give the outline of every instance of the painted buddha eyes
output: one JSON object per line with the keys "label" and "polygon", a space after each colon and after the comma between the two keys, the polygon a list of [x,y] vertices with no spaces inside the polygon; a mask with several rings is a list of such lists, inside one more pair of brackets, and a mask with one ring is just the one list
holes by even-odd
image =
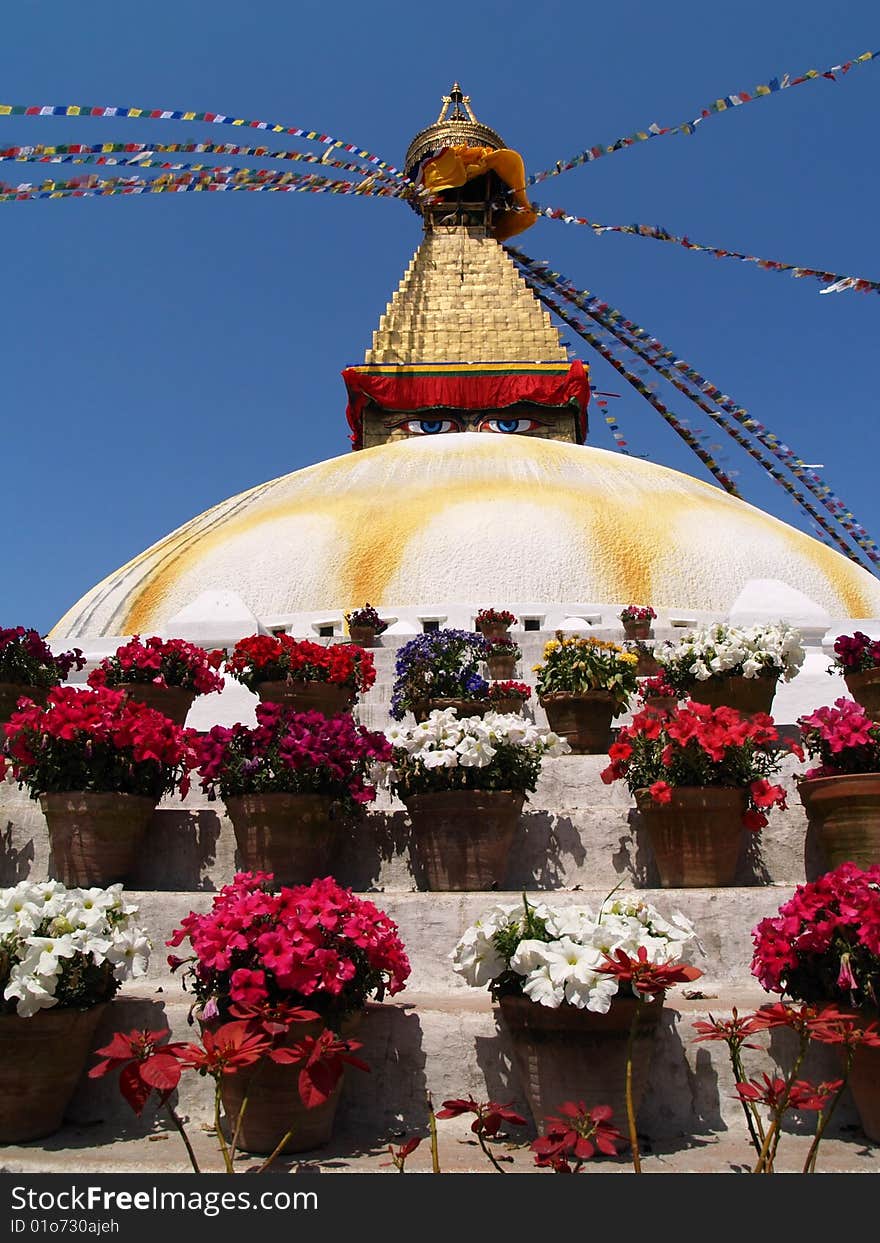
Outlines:
{"label": "painted buddha eyes", "polygon": [[405,421],[401,426],[408,433],[412,435],[433,435],[460,430],[459,425],[454,419],[414,419]]}
{"label": "painted buddha eyes", "polygon": [[497,433],[512,434],[533,431],[542,425],[534,419],[524,418],[490,418],[482,421],[479,430]]}
{"label": "painted buddha eyes", "polygon": [[[425,435],[434,435],[465,430],[460,421],[455,419],[409,419],[399,425],[407,434],[416,436]],[[478,426],[479,431],[501,434],[513,434],[533,431],[543,425],[539,421],[528,418],[501,418],[494,417],[481,420]]]}

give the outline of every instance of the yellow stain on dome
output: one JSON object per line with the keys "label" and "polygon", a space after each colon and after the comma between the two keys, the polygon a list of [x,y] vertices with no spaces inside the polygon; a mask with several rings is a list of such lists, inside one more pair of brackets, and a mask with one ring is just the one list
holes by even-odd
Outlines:
{"label": "yellow stain on dome", "polygon": [[223,504],[203,514],[105,580],[110,583],[150,558],[162,561],[133,589],[120,633],[144,632],[157,624],[160,610],[181,579],[205,557],[240,536],[278,521],[319,516],[332,523],[340,555],[327,567],[327,600],[301,601],[293,608],[337,607],[341,599],[384,605],[415,603],[385,593],[429,525],[461,504],[533,501],[566,517],[578,531],[584,560],[596,564],[590,594],[601,600],[640,599],[667,606],[704,607],[699,600],[658,598],[668,590],[656,573],[678,538],[680,545],[676,560],[683,566],[690,554],[677,529],[684,517],[701,524],[744,523],[791,547],[792,560],[811,563],[844,603],[850,616],[871,616],[875,611],[868,592],[858,583],[858,572],[845,559],[812,538],[692,477],[604,452],[536,438],[462,434],[429,442],[402,441],[330,460],[283,477],[224,503],[244,502],[237,512],[218,517],[210,530],[199,529]]}

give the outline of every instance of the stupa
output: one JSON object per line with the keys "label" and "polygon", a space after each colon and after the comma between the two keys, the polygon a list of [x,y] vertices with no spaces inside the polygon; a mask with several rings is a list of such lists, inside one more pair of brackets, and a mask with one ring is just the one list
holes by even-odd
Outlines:
{"label": "stupa", "polygon": [[343,612],[368,601],[396,620],[396,633],[415,633],[427,622],[468,627],[481,604],[503,604],[538,629],[553,629],[572,617],[607,626],[630,600],[651,603],[664,623],[727,618],[754,598],[763,609],[812,625],[880,616],[880,585],[873,576],[821,543],[750,505],[678,471],[592,447],[588,440],[589,372],[578,359],[570,359],[549,316],[526,286],[499,241],[530,224],[522,159],[478,119],[456,82],[435,123],[416,134],[406,155],[406,172],[432,194],[415,202],[425,233],[359,365],[344,369],[352,453],[296,471],[221,502],[133,558],[86,593],[55,625],[52,640],[105,652],[122,635],[158,633],[225,645],[258,626],[312,637],[344,634]]}
{"label": "stupa", "polygon": [[[439,626],[470,628],[481,606],[513,610],[525,682],[549,632],[559,627],[621,639],[620,608],[628,602],[654,605],[658,640],[705,620],[787,620],[801,628],[808,653],[799,677],[778,689],[773,713],[782,725],[844,692],[843,683],[826,673],[829,643],[857,625],[880,631],[880,585],[871,575],[794,528],[685,474],[588,445],[589,379],[515,270],[499,241],[529,221],[521,160],[474,112],[456,84],[436,121],[412,140],[405,169],[432,194],[417,201],[425,234],[359,365],[344,370],[352,452],[283,476],[220,503],[128,562],[85,594],[59,621],[50,636],[56,648],[78,644],[93,663],[132,633],[172,636],[223,647],[258,629],[343,641],[345,612],[368,601],[393,623],[374,648],[378,681],[356,710],[364,724],[385,727],[395,651],[412,634]],[[525,812],[501,893],[417,893],[407,857],[404,807],[386,795],[347,838],[334,873],[341,884],[376,894],[399,927],[414,970],[405,992],[369,1010],[359,1036],[373,1073],[351,1076],[327,1168],[380,1169],[389,1143],[424,1130],[426,1095],[510,1101],[526,1109],[487,994],[465,988],[447,955],[465,928],[497,900],[516,902],[524,891],[553,893],[553,902],[601,904],[620,884],[692,919],[700,935],[701,990],[669,999],[639,1119],[654,1144],[657,1171],[738,1169],[750,1151],[723,1046],[693,1044],[692,1022],[767,1000],[749,973],[752,928],[822,866],[794,789],[794,759],[785,761],[789,803],[755,850],[744,852],[735,888],[658,891],[658,876],[626,791],[600,782],[605,756],[573,754],[547,766]],[[193,789],[184,801],[166,800],[157,808],[128,888],[157,947],[147,977],[114,1001],[115,1016],[98,1033],[165,1025],[185,1041],[191,999],[164,968],[162,944],[189,910],[204,911],[236,869],[235,838],[224,808]],[[116,1094],[85,1080],[53,1145],[4,1150],[7,1170],[185,1170],[175,1144],[150,1144],[152,1116],[134,1122]],[[0,785],[1,883],[51,873],[46,828],[39,806],[8,784]],[[200,728],[252,718],[256,697],[235,682],[196,701],[187,723]],[[871,1153],[834,1137],[836,1169],[873,1169]],[[197,1124],[212,1118],[213,1094],[201,1079],[183,1105]],[[442,1137],[449,1169],[483,1169],[479,1153]],[[830,1055],[813,1076],[831,1080],[838,1071]],[[431,1168],[425,1143],[408,1168]],[[838,1111],[835,1126],[853,1123],[849,1102]]]}

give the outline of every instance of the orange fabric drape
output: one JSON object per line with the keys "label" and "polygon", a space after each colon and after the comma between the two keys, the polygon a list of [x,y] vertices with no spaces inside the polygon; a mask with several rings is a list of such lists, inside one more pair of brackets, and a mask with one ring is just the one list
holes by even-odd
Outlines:
{"label": "orange fabric drape", "polygon": [[522,157],[515,150],[504,148],[498,150],[482,147],[457,146],[444,148],[422,167],[421,180],[426,189],[436,193],[462,186],[471,180],[490,171],[494,172],[513,190],[515,203],[522,210],[502,212],[495,215],[492,236],[501,241],[525,231],[535,223],[537,216],[532,210],[525,190],[526,176]]}

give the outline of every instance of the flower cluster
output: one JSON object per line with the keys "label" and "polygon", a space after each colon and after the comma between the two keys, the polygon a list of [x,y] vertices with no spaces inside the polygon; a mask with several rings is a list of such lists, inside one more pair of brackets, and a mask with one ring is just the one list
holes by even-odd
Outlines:
{"label": "flower cluster", "polygon": [[310,681],[327,682],[349,687],[353,692],[364,693],[375,683],[375,668],[372,654],[359,647],[348,644],[325,646],[306,640],[296,640],[287,634],[247,636],[237,642],[225,666],[226,671],[252,691],[263,681]]}
{"label": "flower cluster", "polygon": [[651,606],[641,606],[630,604],[623,608],[618,618],[625,623],[630,622],[651,621],[656,619],[657,615]]}
{"label": "flower cluster", "polygon": [[[635,715],[630,726],[622,728],[609,751],[610,764],[600,775],[605,784],[623,778],[632,793],[646,789],[655,803],[670,803],[673,787],[740,787],[745,794],[744,826],[757,831],[768,823],[765,811],[774,806],[786,807],[786,793],[781,786],[771,784],[768,778],[778,772],[785,752],[776,748],[780,738],[771,718],[761,713],[747,719],[733,709],[689,702],[662,716],[648,710]],[[790,743],[790,748],[802,759],[800,748]]]}
{"label": "flower cluster", "polygon": [[863,672],[880,666],[880,640],[873,640],[859,630],[850,636],[839,636],[834,643],[835,658],[827,670],[832,674],[841,672],[845,674]]}
{"label": "flower cluster", "polygon": [[504,699],[514,698],[525,701],[531,698],[532,691],[528,684],[515,681],[497,681],[490,684],[487,696],[491,704]]}
{"label": "flower cluster", "polygon": [[479,634],[453,629],[442,629],[420,635],[401,647],[397,655],[390,713],[395,720],[399,720],[420,701],[433,698],[484,699],[489,683],[480,675],[479,666],[486,653],[486,641]]}
{"label": "flower cluster", "polygon": [[538,675],[536,686],[539,696],[560,693],[582,694],[590,691],[603,690],[610,692],[615,700],[614,716],[621,715],[638,686],[636,673],[638,657],[615,644],[593,638],[565,637],[561,631],[556,631],[556,637],[545,644],[543,662],[533,668]]}
{"label": "flower cluster", "polygon": [[831,1000],[858,1006],[880,1007],[880,864],[863,870],[848,861],[810,883],[798,886],[793,897],[781,906],[777,915],[763,920],[753,929],[754,954],[751,970],[766,990],[808,1002]]}
{"label": "flower cluster", "polygon": [[639,698],[643,704],[652,699],[661,698],[670,698],[678,700],[682,697],[666,676],[664,671],[655,676],[647,678],[641,681],[639,691]]}
{"label": "flower cluster", "polygon": [[220,653],[208,654],[203,648],[179,639],[165,639],[155,636],[143,641],[136,634],[129,642],[117,648],[113,656],[105,658],[88,676],[88,685],[93,688],[106,687],[114,688],[125,683],[149,683],[164,687],[177,687],[193,691],[199,695],[217,692],[223,689],[224,679],[215,672],[216,665],[222,657]]}
{"label": "flower cluster", "polygon": [[508,636],[500,636],[496,637],[486,637],[485,658],[506,657],[511,657],[516,660],[520,658],[522,654],[521,650],[515,639]]}
{"label": "flower cluster", "polygon": [[513,613],[507,610],[497,610],[493,608],[480,609],[476,616],[475,621],[476,626],[479,627],[483,624],[490,624],[509,626],[513,625],[517,619]]}
{"label": "flower cluster", "polygon": [[[189,788],[188,772],[196,763],[195,732],[181,728],[157,711],[129,698],[124,692],[102,688],[88,689],[57,687],[50,691],[45,709],[31,704],[18,709],[5,728],[7,739],[3,751],[15,780],[27,787],[33,799],[44,793],[75,791],[118,792],[159,798],[178,789],[183,796]],[[4,758],[0,755],[0,777],[3,773]]]}
{"label": "flower cluster", "polygon": [[388,627],[388,622],[381,619],[376,609],[368,603],[361,608],[345,614],[345,621],[349,627],[368,627],[373,629],[377,635],[383,633]]}
{"label": "flower cluster", "polygon": [[273,892],[271,873],[240,873],[214,899],[210,912],[188,914],[167,944],[174,949],[188,940],[194,954],[189,960],[168,956],[172,971],[188,962],[188,976],[205,1020],[228,1017],[231,1007],[297,1005],[305,1003],[333,1025],[347,1014],[361,1008],[372,994],[381,1000],[386,991],[392,996],[403,989],[411,969],[394,922],[370,902],[361,899],[329,877]]}
{"label": "flower cluster", "polygon": [[464,933],[452,952],[453,969],[474,987],[488,986],[494,998],[523,995],[552,1009],[564,1004],[606,1014],[619,987],[618,978],[602,969],[618,950],[637,957],[643,949],[646,961],[659,966],[675,964],[696,938],[691,923],[677,911],[668,921],[652,905],[631,895],[608,899],[597,914],[585,905],[554,907],[546,903],[530,904],[524,896],[522,904],[493,906]]}
{"label": "flower cluster", "polygon": [[73,668],[82,669],[86,662],[82,652],[78,648],[55,656],[37,631],[19,626],[12,628],[0,628],[0,682],[15,683],[44,687],[54,686],[65,680]]}
{"label": "flower cluster", "polygon": [[555,757],[570,752],[569,744],[552,732],[542,732],[520,715],[488,712],[482,717],[459,718],[454,709],[433,710],[424,722],[411,726],[392,727],[386,734],[393,748],[393,758],[385,776],[389,786],[402,800],[413,794],[439,790],[464,789],[529,791],[535,790],[543,756]]}
{"label": "flower cluster", "polygon": [[804,775],[808,778],[880,771],[880,724],[875,723],[856,702],[846,698],[838,698],[833,707],[822,707],[798,719],[805,753],[821,762]]}
{"label": "flower cluster", "polygon": [[348,713],[331,719],[315,711],[301,713],[286,705],[264,703],[256,706],[257,727],[251,728],[239,723],[230,728],[215,726],[200,740],[198,769],[202,788],[212,798],[263,792],[313,793],[326,794],[341,802],[348,812],[375,799],[376,792],[370,776],[375,765],[391,760],[391,747],[382,733],[372,732],[354,722]]}
{"label": "flower cluster", "polygon": [[695,631],[676,644],[665,642],[655,646],[654,655],[665,671],[668,680],[684,695],[696,684],[716,676],[769,677],[790,681],[798,672],[805,656],[800,632],[781,621],[773,625],[763,624],[742,629],[721,623]]}
{"label": "flower cluster", "polygon": [[106,889],[67,889],[57,880],[35,883],[26,880],[10,888],[0,889],[0,986],[3,1000],[0,1011],[28,1018],[43,1009],[54,1007],[87,1008],[112,999],[122,981],[145,974],[151,945],[144,931],[136,923],[137,907],[125,902],[119,883]]}

